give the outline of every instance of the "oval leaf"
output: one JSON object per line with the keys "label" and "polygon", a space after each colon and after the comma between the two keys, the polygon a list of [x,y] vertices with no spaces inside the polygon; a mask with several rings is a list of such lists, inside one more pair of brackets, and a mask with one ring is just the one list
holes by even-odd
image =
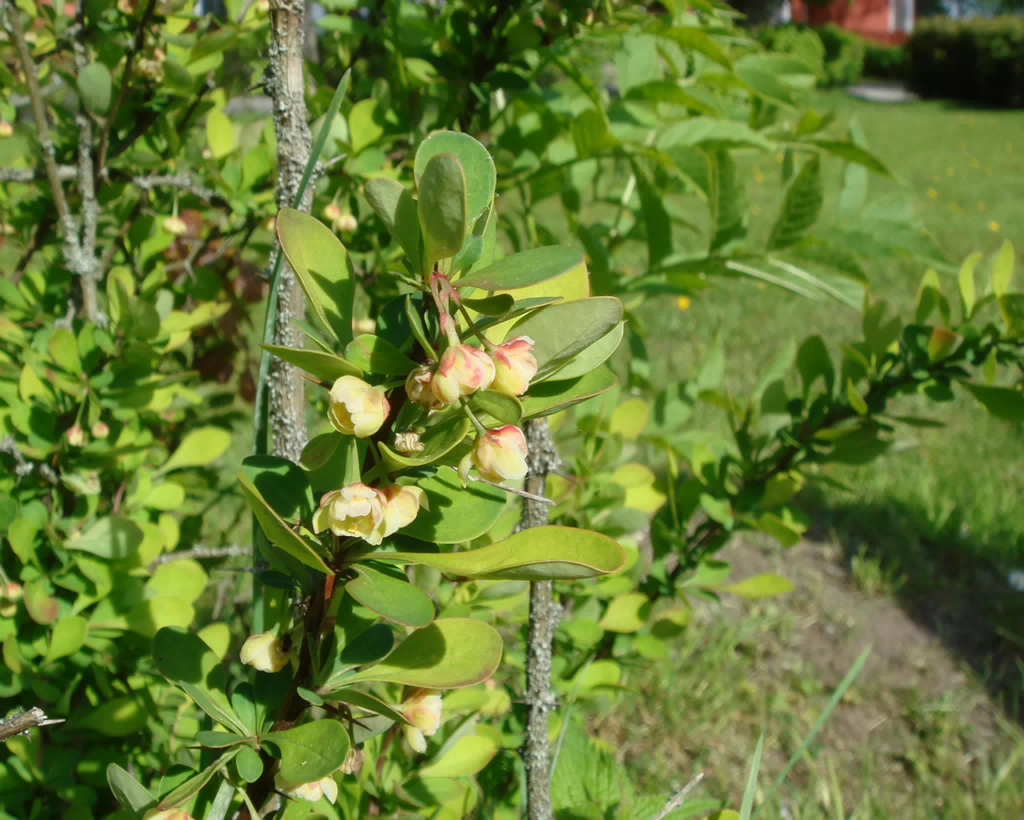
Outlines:
{"label": "oval leaf", "polygon": [[48,664],[77,652],[84,643],[88,632],[88,623],[84,618],[76,616],[62,618],[58,621],[54,628],[44,662]]}
{"label": "oval leaf", "polygon": [[525,288],[562,276],[585,262],[582,256],[576,249],[558,245],[531,249],[505,257],[482,269],[460,279],[452,284],[457,288],[472,287],[488,291],[504,291]]}
{"label": "oval leaf", "polygon": [[442,470],[435,477],[417,482],[418,486],[426,493],[429,503],[429,509],[421,509],[415,520],[400,532],[405,535],[434,544],[450,544],[470,541],[486,533],[501,514],[505,506],[506,498],[504,491],[481,483],[476,483],[464,488],[454,470]]}
{"label": "oval leaf", "polygon": [[238,478],[243,494],[269,541],[305,565],[325,574],[333,573],[314,545],[298,534],[279,516],[244,474],[239,474]]}
{"label": "oval leaf", "polygon": [[368,334],[355,338],[346,348],[346,358],[364,371],[376,374],[404,376],[416,367],[416,363],[407,357],[391,343],[382,337]]}
{"label": "oval leaf", "polygon": [[231,433],[219,427],[204,427],[193,431],[186,436],[165,464],[156,473],[163,474],[177,469],[207,466],[221,457],[229,449],[231,442]]}
{"label": "oval leaf", "polygon": [[262,345],[263,349],[283,360],[298,367],[318,379],[332,383],[339,378],[346,375],[361,376],[363,372],[352,363],[338,356],[321,351],[289,348],[275,345]]}
{"label": "oval leaf", "polygon": [[616,384],[618,378],[607,368],[600,368],[582,377],[569,381],[550,380],[531,387],[527,396],[523,397],[524,419],[538,418],[550,415],[604,393]]}
{"label": "oval leaf", "polygon": [[728,593],[744,598],[753,600],[780,596],[789,593],[794,587],[790,580],[780,575],[768,573],[752,577],[731,585],[720,588],[720,591]]}
{"label": "oval leaf", "polygon": [[421,778],[446,778],[465,777],[475,775],[488,765],[498,751],[498,746],[493,739],[479,735],[469,735],[459,739],[452,748],[435,763],[419,770],[416,775]]}
{"label": "oval leaf", "polygon": [[431,159],[440,154],[451,154],[458,158],[463,170],[466,182],[468,221],[475,221],[490,205],[494,197],[497,177],[494,162],[486,148],[474,138],[465,133],[449,131],[442,131],[432,134],[423,141],[417,150],[414,161],[414,173],[417,180],[422,177]]}
{"label": "oval leaf", "polygon": [[343,682],[346,686],[363,681],[386,682],[424,688],[443,689],[461,688],[474,685],[488,679],[496,670],[500,662],[503,648],[501,636],[494,628],[482,622],[466,618],[439,619],[429,626],[413,633],[382,662],[347,678]]}
{"label": "oval leaf", "polygon": [[350,740],[343,726],[337,720],[321,719],[281,732],[273,732],[265,736],[264,741],[274,744],[281,753],[280,778],[290,784],[304,784],[329,776],[343,764],[349,752]]}
{"label": "oval leaf", "polygon": [[85,66],[78,75],[77,84],[84,105],[90,112],[101,115],[106,113],[110,106],[112,94],[112,79],[109,69],[101,63],[95,62]]}
{"label": "oval leaf", "polygon": [[437,260],[453,257],[459,252],[465,240],[468,219],[467,208],[466,178],[459,160],[452,154],[439,154],[429,160],[419,181],[418,214],[424,242],[425,266],[430,269]]}
{"label": "oval leaf", "polygon": [[430,566],[448,574],[476,579],[533,580],[557,579],[562,580],[579,579],[614,573],[624,565],[627,556],[621,546],[610,538],[595,532],[560,526],[544,526],[520,532],[502,541],[478,549],[455,553],[378,553],[366,557],[383,561]]}
{"label": "oval leaf", "polygon": [[354,568],[358,576],[347,584],[345,589],[356,601],[390,621],[413,628],[421,628],[430,624],[434,617],[434,606],[428,597],[418,588],[405,579],[396,577],[367,565],[359,565]]}

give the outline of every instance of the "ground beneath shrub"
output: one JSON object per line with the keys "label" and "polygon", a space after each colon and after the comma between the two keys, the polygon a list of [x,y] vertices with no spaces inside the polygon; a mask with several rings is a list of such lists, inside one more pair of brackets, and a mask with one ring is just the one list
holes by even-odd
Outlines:
{"label": "ground beneath shrub", "polygon": [[[630,671],[629,684],[639,691],[594,714],[591,728],[612,745],[643,786],[654,791],[688,780],[698,770],[708,775],[703,793],[738,805],[757,738],[763,729],[767,740],[760,781],[762,799],[866,645],[873,648],[863,671],[777,797],[762,808],[762,817],[905,817],[1024,817],[1024,738],[984,675],[984,659],[962,660],[919,610],[888,596],[896,582],[863,555],[852,561],[840,546],[809,542],[787,551],[745,543],[727,552],[737,580],[765,572],[779,572],[794,582],[795,590],[784,598],[754,604],[733,600],[698,607],[678,653],[663,665]],[[939,603],[948,590],[938,582],[932,593]]]}

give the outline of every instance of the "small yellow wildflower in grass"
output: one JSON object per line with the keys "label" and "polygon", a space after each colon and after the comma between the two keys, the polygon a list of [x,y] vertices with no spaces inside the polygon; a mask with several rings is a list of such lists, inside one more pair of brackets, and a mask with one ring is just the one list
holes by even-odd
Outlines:
{"label": "small yellow wildflower in grass", "polygon": [[677,308],[681,311],[685,311],[690,309],[692,303],[690,298],[686,296],[679,296],[676,301]]}
{"label": "small yellow wildflower in grass", "polygon": [[756,184],[760,185],[764,184],[766,179],[765,175],[761,172],[760,168],[755,166],[754,171],[754,177]]}
{"label": "small yellow wildflower in grass", "polygon": [[1000,225],[998,221],[991,220],[988,225],[990,231],[997,234],[1000,230]]}
{"label": "small yellow wildflower in grass", "polygon": [[934,188],[929,188],[927,194],[929,198],[934,201],[938,199],[938,191]]}
{"label": "small yellow wildflower in grass", "polygon": [[971,158],[971,165],[972,169],[978,169],[982,166],[979,160],[975,158]]}
{"label": "small yellow wildflower in grass", "polygon": [[947,176],[951,178],[956,176],[956,169],[952,167],[948,167],[950,168],[947,168]]}

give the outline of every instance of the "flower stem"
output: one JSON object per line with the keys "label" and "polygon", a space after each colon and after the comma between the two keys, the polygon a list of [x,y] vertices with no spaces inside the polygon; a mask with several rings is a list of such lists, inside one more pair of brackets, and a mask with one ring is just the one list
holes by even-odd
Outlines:
{"label": "flower stem", "polygon": [[467,402],[463,400],[460,400],[459,405],[460,407],[475,427],[478,434],[482,436],[486,434],[487,430],[471,410]]}

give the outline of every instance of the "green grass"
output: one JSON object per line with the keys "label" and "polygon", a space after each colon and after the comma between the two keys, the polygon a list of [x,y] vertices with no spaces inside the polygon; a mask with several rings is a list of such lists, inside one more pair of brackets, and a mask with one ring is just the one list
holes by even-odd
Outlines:
{"label": "green grass", "polygon": [[[871,181],[871,196],[898,194],[911,200],[951,263],[957,264],[973,250],[995,251],[1008,236],[1024,248],[1024,113],[959,110],[936,102],[899,106],[871,104],[832,91],[818,96],[818,108],[835,108],[840,124],[855,116],[863,126],[870,147],[890,166],[899,182],[876,177]],[[990,418],[966,395],[945,406],[922,401],[904,401],[904,410],[922,412],[946,424],[943,429],[902,431],[913,446],[865,468],[841,470],[840,477],[855,488],[855,501],[865,509],[884,505],[899,511],[898,519],[918,535],[1000,563],[1024,563],[1024,506],[1017,502],[1024,493],[1024,443],[1018,428]],[[694,373],[717,335],[726,341],[729,387],[741,391],[749,387],[786,342],[819,332],[833,348],[859,332],[856,313],[832,301],[811,301],[745,281],[726,284],[696,296],[689,311],[670,310],[668,300],[649,305],[643,315],[653,331],[650,346],[656,383],[666,383]],[[752,232],[767,233],[778,207],[781,167],[774,156],[761,156],[750,163]],[[912,307],[923,267],[901,262],[870,266],[872,291],[906,308]],[[828,162],[825,171],[827,193],[824,220],[834,219],[840,169],[839,162]],[[850,496],[829,491],[815,501],[827,509],[849,507]],[[870,518],[856,520],[866,536],[878,533]],[[955,292],[955,273],[942,273],[951,294]]]}

